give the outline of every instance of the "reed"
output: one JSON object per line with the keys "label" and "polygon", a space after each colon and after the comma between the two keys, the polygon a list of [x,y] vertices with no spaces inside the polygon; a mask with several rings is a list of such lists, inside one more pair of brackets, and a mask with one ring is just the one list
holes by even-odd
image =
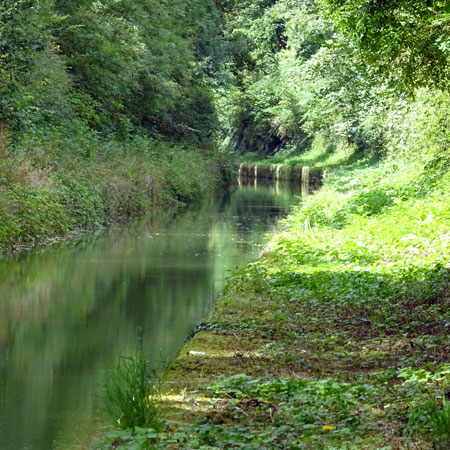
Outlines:
{"label": "reed", "polygon": [[139,347],[133,355],[120,358],[115,369],[111,372],[110,377],[105,387],[105,411],[113,421],[116,428],[121,429],[133,429],[136,427],[151,428],[157,431],[162,429],[162,423],[158,406],[159,382],[156,372],[150,368],[142,346],[142,340],[140,340]]}

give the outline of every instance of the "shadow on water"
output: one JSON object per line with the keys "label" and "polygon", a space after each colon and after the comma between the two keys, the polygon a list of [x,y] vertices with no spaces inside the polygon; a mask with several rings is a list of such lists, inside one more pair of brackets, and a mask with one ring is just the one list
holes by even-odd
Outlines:
{"label": "shadow on water", "polygon": [[145,218],[73,241],[10,256],[0,259],[0,448],[37,450],[81,448],[89,443],[101,424],[100,403],[100,386],[104,381],[107,370],[124,354],[130,353],[136,347],[136,327],[143,327],[146,351],[154,364],[174,358],[183,342],[211,305],[231,272],[257,256],[266,233],[272,230],[278,218],[287,214],[292,205],[298,203],[299,190],[288,186],[253,184],[205,201],[201,205],[190,208],[175,218],[160,216]]}

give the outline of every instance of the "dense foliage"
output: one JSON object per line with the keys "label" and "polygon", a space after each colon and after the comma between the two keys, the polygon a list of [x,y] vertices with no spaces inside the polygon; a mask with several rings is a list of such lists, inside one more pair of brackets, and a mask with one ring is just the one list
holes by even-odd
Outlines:
{"label": "dense foliage", "polygon": [[224,60],[220,32],[222,16],[212,0],[195,1],[175,0],[168,3],[163,0],[84,0],[75,2],[64,0],[4,0],[0,7],[0,251],[25,243],[31,243],[79,229],[98,227],[124,216],[135,215],[179,201],[185,202],[210,192],[216,186],[219,162],[212,150],[212,138],[218,125],[213,99],[213,77]]}
{"label": "dense foliage", "polygon": [[362,137],[366,112],[373,107],[374,91],[380,88],[380,84],[355,55],[356,51],[355,44],[337,33],[333,24],[314,1],[292,2],[288,0],[274,2],[245,2],[238,5],[227,17],[226,35],[232,44],[228,66],[230,81],[220,110],[222,122],[227,130],[229,144],[241,152],[256,152],[260,154],[271,154],[288,149],[295,152],[303,151],[309,147],[314,137],[320,134],[326,134],[331,142],[342,139],[356,142],[362,148],[378,145]]}
{"label": "dense foliage", "polygon": [[[210,0],[200,2],[175,0],[168,5],[160,0],[142,1],[84,0],[80,2],[61,0],[7,0],[0,5],[0,81],[1,91],[0,120],[14,130],[32,134],[58,130],[63,134],[85,133],[90,130],[108,136],[126,137],[132,134],[146,132],[152,135],[159,133],[172,138],[207,138],[215,127],[214,110],[207,81],[212,57],[219,58],[215,49],[208,47],[210,40],[217,39],[217,22],[221,17],[207,11],[214,5]],[[204,31],[203,27],[216,31],[211,37]],[[205,22],[197,23],[197,17],[201,14]]]}
{"label": "dense foliage", "polygon": [[226,163],[210,152],[200,152],[195,148],[183,148],[178,145],[150,142],[136,139],[127,144],[101,145],[87,159],[85,154],[64,155],[67,146],[40,146],[36,148],[22,148],[14,157],[6,158],[0,141],[0,252],[35,243],[79,230],[90,230],[106,225],[124,218],[183,204],[202,198],[220,185],[218,166]]}
{"label": "dense foliage", "polygon": [[0,7],[0,123],[23,136],[59,135],[126,139],[139,133],[153,137],[161,135],[173,140],[204,142],[214,137],[242,153],[255,152],[262,156],[281,152],[299,153],[309,148],[314,139],[325,137],[331,147],[348,142],[361,153],[380,155],[386,152],[390,121],[398,110],[415,104],[413,98],[419,88],[433,89],[447,89],[449,74],[448,42],[449,10],[446,1],[435,1],[317,0],[173,1],[168,4],[161,0],[85,0],[78,2],[63,0],[6,0]]}
{"label": "dense foliage", "polygon": [[403,88],[412,89],[419,86],[432,85],[448,89],[449,75],[449,51],[450,41],[448,35],[450,23],[450,6],[447,1],[439,0],[397,0],[388,2],[377,0],[323,0],[327,13],[342,31],[350,36],[365,60],[389,80],[400,82]]}
{"label": "dense foliage", "polygon": [[[232,46],[227,67],[230,81],[219,110],[229,145],[242,153],[255,152],[259,155],[283,154],[287,156],[306,151],[315,139],[325,140],[331,151],[337,146],[349,144],[361,154],[382,155],[387,152],[392,123],[402,122],[403,113],[408,109],[418,107],[415,99],[420,89],[428,89],[429,98],[440,98],[440,89],[447,90],[449,77],[448,66],[448,33],[449,13],[446,1],[415,2],[405,1],[384,2],[372,0],[305,0],[301,1],[279,0],[275,1],[248,1],[235,4],[226,16],[225,35]],[[436,100],[434,109],[439,110],[441,103]],[[404,133],[408,128],[408,122],[403,120]]]}

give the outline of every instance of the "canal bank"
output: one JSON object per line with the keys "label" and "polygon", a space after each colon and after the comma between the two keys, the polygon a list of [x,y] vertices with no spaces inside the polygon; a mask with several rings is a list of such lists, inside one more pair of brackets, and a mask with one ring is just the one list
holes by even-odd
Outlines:
{"label": "canal bank", "polygon": [[416,161],[400,168],[393,159],[375,165],[357,164],[329,173],[323,190],[303,201],[267,246],[259,260],[236,272],[207,319],[197,327],[193,337],[181,351],[165,377],[160,402],[161,411],[168,424],[167,431],[157,434],[111,434],[102,448],[110,448],[112,441],[131,449],[136,439],[155,448],[225,448],[270,449],[304,448],[325,449],[335,448],[400,449],[414,444],[419,449],[448,448],[447,430],[437,428],[445,416],[448,407],[442,400],[450,383],[448,334],[450,245],[445,233],[450,227],[449,197],[442,188],[449,185],[448,176],[437,185]]}
{"label": "canal bank", "polygon": [[87,231],[93,231],[125,219],[198,201],[233,181],[235,168],[233,162],[211,149],[202,149],[146,139],[136,139],[121,143],[114,142],[104,143],[98,142],[95,148],[80,146],[70,152],[57,148],[57,144],[47,143],[37,148],[11,149],[0,138],[0,254],[52,241]]}

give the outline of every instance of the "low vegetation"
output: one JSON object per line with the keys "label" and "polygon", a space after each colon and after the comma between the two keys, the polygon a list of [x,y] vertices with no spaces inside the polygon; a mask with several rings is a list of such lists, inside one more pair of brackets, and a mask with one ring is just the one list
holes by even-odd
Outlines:
{"label": "low vegetation", "polygon": [[200,198],[218,188],[224,180],[220,176],[220,167],[229,167],[228,163],[208,150],[199,151],[190,147],[172,143],[134,139],[127,143],[109,143],[93,142],[89,148],[80,146],[70,153],[66,152],[67,141],[40,143],[34,147],[9,152],[7,148],[3,148],[3,157],[0,161],[0,250],[7,251],[26,245],[30,245],[67,235],[74,232],[98,228],[122,219],[169,207],[175,207]]}
{"label": "low vegetation", "polygon": [[157,403],[157,392],[158,382],[157,375],[149,366],[143,347],[142,334],[142,330],[138,330],[139,334],[139,346],[135,353],[128,357],[122,357],[115,368],[111,373],[110,377],[105,386],[105,408],[107,413],[116,424],[117,428],[122,429],[137,427],[151,427],[156,431],[160,431],[163,425],[160,416],[160,412]]}

